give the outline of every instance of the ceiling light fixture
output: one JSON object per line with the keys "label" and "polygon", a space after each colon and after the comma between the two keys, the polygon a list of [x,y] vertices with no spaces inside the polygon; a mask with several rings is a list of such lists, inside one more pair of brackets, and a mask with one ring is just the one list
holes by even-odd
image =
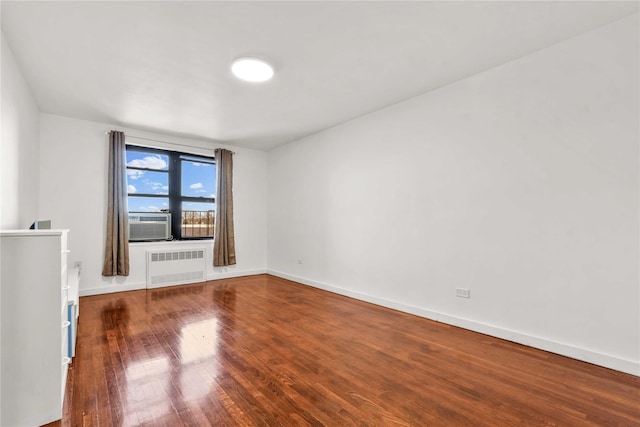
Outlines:
{"label": "ceiling light fixture", "polygon": [[265,61],[257,58],[249,57],[243,57],[235,60],[231,67],[233,74],[239,79],[252,82],[262,82],[270,80],[273,76],[274,72],[273,67]]}

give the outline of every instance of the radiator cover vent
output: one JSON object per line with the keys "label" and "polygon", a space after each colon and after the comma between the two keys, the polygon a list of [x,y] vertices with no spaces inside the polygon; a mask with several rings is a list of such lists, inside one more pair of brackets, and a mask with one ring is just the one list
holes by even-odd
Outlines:
{"label": "radiator cover vent", "polygon": [[202,282],[206,280],[206,248],[196,248],[198,249],[163,251],[147,251],[147,288],[154,288],[175,285]]}

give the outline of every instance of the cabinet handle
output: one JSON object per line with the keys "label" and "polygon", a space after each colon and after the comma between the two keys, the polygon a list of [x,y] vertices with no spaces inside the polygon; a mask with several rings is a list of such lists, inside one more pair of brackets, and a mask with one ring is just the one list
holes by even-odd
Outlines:
{"label": "cabinet handle", "polygon": [[62,362],[62,366],[67,365],[71,362],[71,358],[69,357],[63,357]]}
{"label": "cabinet handle", "polygon": [[70,250],[63,250],[62,253],[69,253],[72,251]]}
{"label": "cabinet handle", "polygon": [[64,290],[68,290],[72,287],[70,286],[66,285],[68,286],[64,286],[60,289]]}
{"label": "cabinet handle", "polygon": [[64,328],[68,327],[71,323],[70,321],[65,321],[63,322],[62,323],[62,328]]}

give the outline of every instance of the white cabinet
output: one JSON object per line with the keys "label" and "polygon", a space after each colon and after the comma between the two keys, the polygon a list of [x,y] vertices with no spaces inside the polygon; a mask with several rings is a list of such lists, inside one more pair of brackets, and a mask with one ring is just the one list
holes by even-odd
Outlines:
{"label": "white cabinet", "polygon": [[0,257],[1,261],[0,278],[0,366],[1,399],[0,426],[37,426],[61,419],[68,362],[68,341],[70,324],[68,320],[67,241],[67,230],[19,230],[0,232]]}

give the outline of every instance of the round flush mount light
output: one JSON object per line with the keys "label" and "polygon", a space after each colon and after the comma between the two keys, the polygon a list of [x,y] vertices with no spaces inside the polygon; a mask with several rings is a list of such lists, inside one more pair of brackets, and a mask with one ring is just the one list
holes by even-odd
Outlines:
{"label": "round flush mount light", "polygon": [[231,67],[233,74],[239,79],[252,82],[262,82],[270,80],[273,76],[274,72],[273,67],[267,62],[261,59],[250,57],[243,57],[235,60]]}

